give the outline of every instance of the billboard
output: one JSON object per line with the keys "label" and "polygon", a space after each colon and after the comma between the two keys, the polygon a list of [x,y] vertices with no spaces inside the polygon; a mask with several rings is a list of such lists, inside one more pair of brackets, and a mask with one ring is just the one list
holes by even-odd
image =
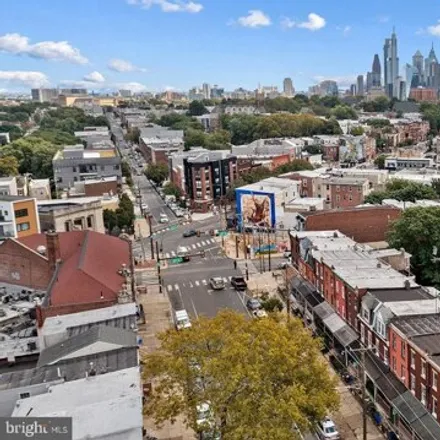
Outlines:
{"label": "billboard", "polygon": [[270,193],[257,192],[248,190],[244,190],[236,189],[236,210],[239,224],[244,227],[252,227],[256,228],[260,227],[265,228],[275,226],[275,206],[274,195]]}

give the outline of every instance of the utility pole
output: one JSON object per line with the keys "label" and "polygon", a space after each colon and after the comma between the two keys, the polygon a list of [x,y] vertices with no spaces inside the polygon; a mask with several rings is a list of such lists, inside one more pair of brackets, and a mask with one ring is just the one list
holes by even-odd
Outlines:
{"label": "utility pole", "polygon": [[154,247],[154,243],[153,238],[154,237],[150,236],[150,241],[151,255],[151,259],[155,260]]}
{"label": "utility pole", "polygon": [[258,232],[258,236],[259,252],[259,261],[260,271],[260,275],[262,272],[262,264],[261,243],[261,235],[259,230]]}
{"label": "utility pole", "polygon": [[235,239],[236,243],[236,257],[238,260],[239,256],[239,240],[238,242],[239,238],[237,234],[235,237],[236,241]]}
{"label": "utility pole", "polygon": [[156,243],[156,248],[157,266],[157,270],[159,286],[159,292],[162,293],[162,284],[160,263],[159,244],[157,240]]}
{"label": "utility pole", "polygon": [[270,233],[270,228],[268,228],[268,267],[269,273],[271,270],[271,250]]}

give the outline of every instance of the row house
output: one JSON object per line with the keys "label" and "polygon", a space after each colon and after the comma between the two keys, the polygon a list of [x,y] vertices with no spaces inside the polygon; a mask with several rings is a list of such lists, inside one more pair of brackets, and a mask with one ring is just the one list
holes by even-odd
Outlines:
{"label": "row house", "polygon": [[440,395],[440,315],[437,308],[432,313],[421,316],[411,316],[398,319],[392,321],[389,328],[390,346],[390,365],[391,369],[399,379],[426,408],[436,420],[440,422],[440,413],[439,409]]}
{"label": "row house", "polygon": [[376,355],[387,365],[393,364],[393,359],[390,355],[389,338],[389,328],[391,321],[411,315],[425,315],[434,312],[437,306],[436,301],[428,290],[422,287],[411,287],[409,282],[407,282],[405,288],[376,290],[367,292],[362,299],[361,306],[358,316],[359,329],[361,342],[368,348],[372,348]]}

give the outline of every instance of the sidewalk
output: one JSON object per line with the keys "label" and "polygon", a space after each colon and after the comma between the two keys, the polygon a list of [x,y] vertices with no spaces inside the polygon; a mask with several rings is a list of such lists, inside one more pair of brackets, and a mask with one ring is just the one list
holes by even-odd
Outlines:
{"label": "sidewalk", "polygon": [[[159,293],[159,287],[156,285],[147,285],[147,293],[140,293],[137,301],[142,305],[145,317],[145,324],[140,325],[138,333],[142,340],[142,345],[139,351],[140,356],[156,351],[160,348],[156,334],[169,328],[172,326],[172,311],[168,296],[164,293]],[[187,429],[184,424],[182,417],[178,417],[175,423],[165,422],[162,428],[157,428],[152,420],[144,415],[144,427],[149,435],[160,440],[194,440],[195,436],[193,432]]]}

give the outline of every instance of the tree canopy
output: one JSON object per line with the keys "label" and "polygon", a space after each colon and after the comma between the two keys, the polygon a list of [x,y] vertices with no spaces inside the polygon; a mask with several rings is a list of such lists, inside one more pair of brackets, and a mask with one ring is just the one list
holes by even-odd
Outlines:
{"label": "tree canopy", "polygon": [[[181,331],[169,330],[158,335],[162,349],[144,357],[144,379],[155,383],[151,397],[146,402],[145,410],[159,425],[167,420],[172,420],[182,414],[187,425],[197,432],[209,431],[213,436],[218,435],[225,440],[240,440],[247,437],[256,440],[288,440],[299,438],[295,425],[302,431],[310,429],[312,425],[337,408],[339,398],[335,389],[336,381],[331,377],[326,364],[321,357],[319,341],[314,339],[297,318],[285,323],[278,315],[259,320],[251,320],[236,312],[225,309],[212,319],[202,317],[192,322],[192,328]],[[198,423],[198,409],[202,405],[208,405],[209,409],[205,424]]]}
{"label": "tree canopy", "polygon": [[158,164],[149,164],[146,170],[145,169],[145,174],[149,180],[153,181],[156,185],[160,185],[167,179],[169,171],[168,172],[168,167],[166,164],[160,163],[156,163]]}
{"label": "tree canopy", "polygon": [[431,133],[437,135],[440,129],[440,105],[432,103],[422,103],[420,109],[424,119],[428,121],[431,129]]}
{"label": "tree canopy", "polygon": [[190,102],[188,110],[188,115],[191,116],[200,116],[207,113],[208,111],[205,106],[202,102],[197,100],[194,100]]}
{"label": "tree canopy", "polygon": [[440,216],[440,207],[415,207],[406,210],[402,213],[398,220],[394,222],[388,236],[388,241],[390,246],[398,249],[403,248],[412,255],[411,261],[412,269],[419,283],[440,288],[440,270],[439,266],[440,262],[436,260],[440,255],[440,224],[439,220]]}
{"label": "tree canopy", "polygon": [[338,105],[332,109],[331,112],[332,116],[339,120],[346,119],[357,119],[358,117],[356,112],[352,107],[345,105]]}
{"label": "tree canopy", "polygon": [[367,112],[384,112],[390,110],[392,104],[390,100],[388,98],[384,97],[379,97],[374,100],[370,101],[365,101],[361,104],[364,111]]}
{"label": "tree canopy", "polygon": [[182,196],[182,192],[181,188],[172,182],[169,182],[164,185],[163,190],[165,195],[174,195],[178,200]]}
{"label": "tree canopy", "polygon": [[384,191],[374,191],[365,198],[365,203],[380,204],[385,199],[394,199],[405,202],[413,202],[424,199],[433,200],[439,198],[439,197],[435,190],[431,187],[423,184],[402,179],[395,179],[388,182]]}

